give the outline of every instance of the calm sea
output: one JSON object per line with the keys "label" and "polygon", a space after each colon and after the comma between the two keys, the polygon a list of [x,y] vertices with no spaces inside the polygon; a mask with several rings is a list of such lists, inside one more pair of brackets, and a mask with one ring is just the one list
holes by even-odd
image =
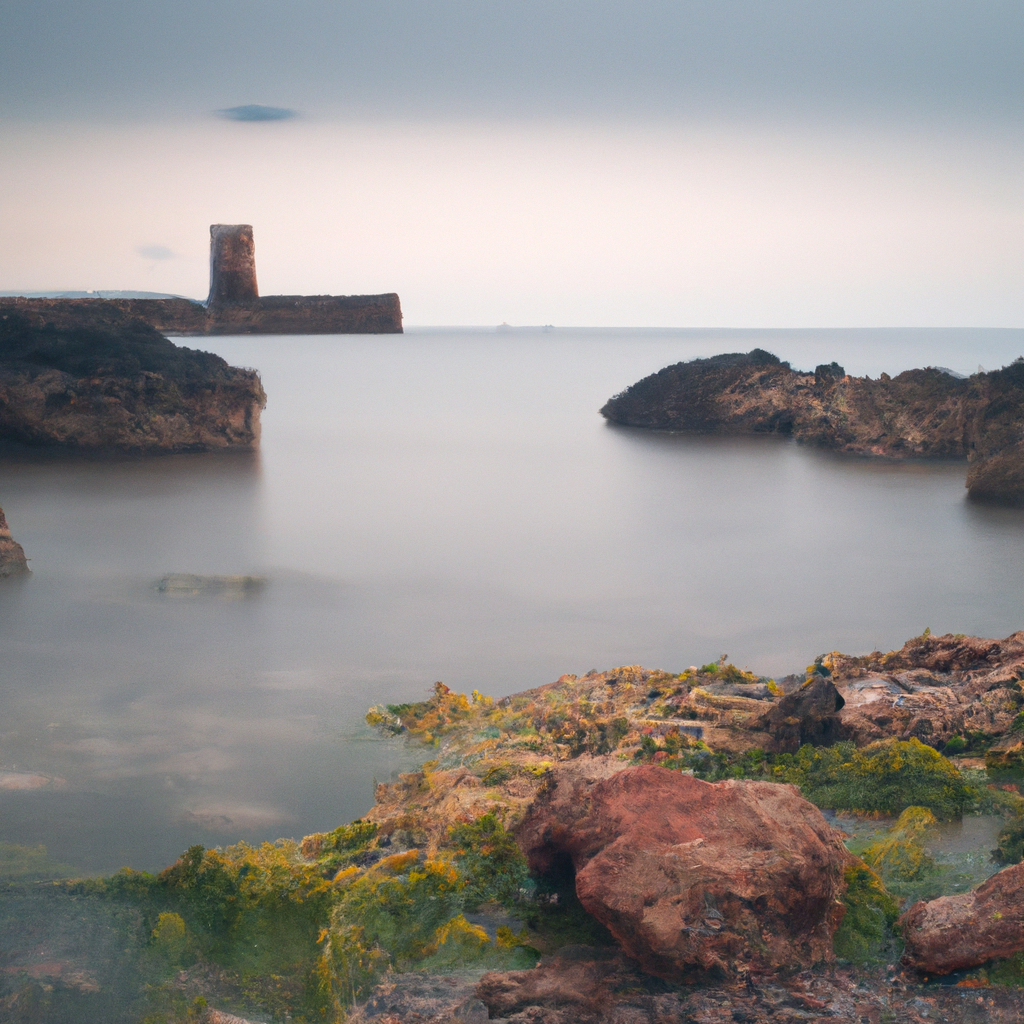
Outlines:
{"label": "calm sea", "polygon": [[[82,871],[162,867],[192,842],[216,845],[329,830],[372,804],[372,783],[411,763],[413,754],[374,737],[361,721],[369,704],[421,698],[435,680],[500,696],[562,675],[632,663],[677,670],[727,654],[735,663],[769,675],[798,671],[822,651],[889,649],[925,629],[1003,636],[1024,625],[1024,511],[968,503],[962,463],[891,464],[830,455],[775,438],[722,439],[655,434],[608,426],[597,412],[606,399],[640,377],[681,359],[761,346],[803,368],[836,358],[851,373],[875,375],[930,363],[967,373],[1004,364],[1024,352],[1024,331],[516,331],[423,329],[385,337],[220,338],[201,342],[235,363],[259,368],[269,399],[258,457],[204,455],[89,461],[9,452],[0,457],[0,500],[35,574],[0,591],[0,841],[46,845],[52,857]],[[269,584],[254,597],[175,597],[156,591],[155,582],[168,572],[264,575]]]}

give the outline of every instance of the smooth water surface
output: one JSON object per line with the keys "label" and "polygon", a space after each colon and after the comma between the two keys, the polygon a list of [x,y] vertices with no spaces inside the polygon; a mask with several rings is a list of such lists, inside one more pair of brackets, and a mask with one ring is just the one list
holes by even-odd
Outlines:
{"label": "smooth water surface", "polygon": [[[876,373],[932,363],[967,373],[1004,364],[1024,351],[1024,331],[506,331],[430,330],[380,337],[217,338],[201,341],[235,363],[259,368],[269,397],[259,456],[201,455],[90,461],[11,451],[0,458],[0,503],[32,561],[33,577],[0,585],[0,841],[46,845],[52,857],[78,870],[161,867],[190,843],[221,844],[329,829],[370,807],[373,778],[385,779],[417,756],[371,734],[361,720],[369,704],[420,698],[434,680],[498,695],[552,681],[563,673],[635,663],[677,670],[721,656],[765,674],[799,670],[822,651],[889,649],[925,629],[1003,636],[1024,625],[1024,511],[975,505],[965,500],[963,463],[896,464],[833,456],[777,438],[726,439],[659,434],[610,426],[597,413],[606,398],[642,376],[679,359],[762,346],[803,368],[836,358],[852,373]],[[260,574],[270,583],[252,597],[182,597],[159,593],[153,584],[167,572]]]}

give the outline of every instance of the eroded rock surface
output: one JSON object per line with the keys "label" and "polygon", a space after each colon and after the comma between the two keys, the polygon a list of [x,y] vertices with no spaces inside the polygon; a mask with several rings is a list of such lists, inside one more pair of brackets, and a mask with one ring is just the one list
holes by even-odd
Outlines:
{"label": "eroded rock surface", "polygon": [[703,1024],[793,1024],[819,1020],[839,1024],[874,1024],[897,1021],[901,1024],[930,1024],[935,1020],[969,1024],[1017,1024],[1024,1014],[1024,992],[1014,990],[919,986],[892,972],[843,969],[813,974],[808,972],[770,982],[747,978],[737,983],[701,986],[676,986],[643,974],[633,962],[617,951],[572,945],[541,961],[535,969],[486,973],[477,983],[473,978],[416,974],[392,974],[348,1020],[355,1024],[482,1024],[485,1019],[512,1024],[674,1024],[691,1021]]}
{"label": "eroded rock surface", "polygon": [[0,311],[0,439],[89,450],[171,451],[257,448],[261,415],[266,399],[257,371],[231,367],[220,356],[176,346],[151,327],[111,306],[98,323],[86,328],[76,324],[75,317],[60,311],[30,315]]}
{"label": "eroded rock surface", "polygon": [[0,577],[24,574],[29,572],[27,561],[23,548],[13,538],[5,515],[2,508],[0,508]]}
{"label": "eroded rock surface", "polygon": [[903,960],[906,965],[926,974],[947,974],[953,971],[980,965],[992,959],[1010,957],[1024,949],[1024,862],[1002,870],[971,892],[915,903],[901,920],[906,945]]}
{"label": "eroded rock surface", "polygon": [[1014,719],[1024,704],[1021,682],[1024,677],[1024,630],[1000,640],[949,634],[911,638],[899,651],[856,657],[833,653],[823,658],[845,703],[838,714],[845,734],[860,746],[881,739],[915,737],[940,749],[954,737],[977,732],[995,738],[1007,737]]}
{"label": "eroded rock surface", "polygon": [[576,872],[576,892],[584,908],[606,926],[623,948],[644,970],[662,978],[683,979],[696,972],[719,971],[729,975],[749,969],[763,972],[831,961],[832,936],[841,919],[845,868],[852,860],[839,835],[794,787],[762,782],[707,782],[651,765],[608,774],[598,759],[554,768],[550,782],[517,831],[517,838],[533,869],[544,873],[559,856],[569,855]]}
{"label": "eroded rock surface", "polygon": [[1000,369],[963,378],[935,368],[909,370],[893,378],[883,373],[879,379],[851,377],[836,363],[818,366],[813,374],[796,371],[770,353],[757,349],[745,354],[729,354],[672,365],[636,383],[607,402],[600,412],[612,422],[654,429],[711,433],[778,433],[842,452],[895,458],[956,457],[968,459],[967,487],[973,497],[1018,501],[1024,499],[1024,360]]}

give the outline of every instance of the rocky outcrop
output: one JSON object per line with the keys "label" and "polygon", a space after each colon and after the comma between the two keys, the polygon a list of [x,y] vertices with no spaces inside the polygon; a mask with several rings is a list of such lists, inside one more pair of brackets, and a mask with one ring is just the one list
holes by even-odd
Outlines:
{"label": "rocky outcrop", "polygon": [[174,345],[150,326],[108,306],[100,323],[84,328],[60,310],[52,317],[38,313],[30,316],[0,311],[0,439],[33,444],[60,445],[82,450],[112,449],[150,452],[224,449],[254,449],[259,441],[260,413],[267,400],[256,371],[231,367],[219,356]]}
{"label": "rocky outcrop", "polygon": [[774,751],[793,753],[803,744],[828,745],[846,737],[847,733],[839,713],[846,703],[832,681],[816,673],[797,690],[784,696],[766,712],[758,723],[758,727],[772,735]]}
{"label": "rocky outcrop", "polygon": [[0,577],[25,574],[29,572],[27,561],[22,546],[14,541],[5,515],[2,508],[0,508]]}
{"label": "rocky outcrop", "polygon": [[1000,740],[1009,735],[1013,721],[1024,705],[1024,630],[1001,640],[955,635],[924,635],[911,639],[898,651],[853,657],[834,652],[821,659],[845,703],[839,712],[843,732],[860,746],[884,738],[917,739],[941,749],[955,737],[975,734]]}
{"label": "rocky outcrop", "polygon": [[580,759],[555,768],[547,787],[517,831],[517,839],[535,872],[549,872],[561,856],[572,859],[577,893],[583,907],[607,927],[624,951],[651,974],[676,981],[708,971],[733,975],[749,970],[761,973],[829,961],[833,957],[832,936],[841,919],[845,869],[852,861],[839,836],[795,787],[770,783],[729,781],[713,784],[651,765],[609,773],[604,759]]}
{"label": "rocky outcrop", "polygon": [[707,433],[779,433],[808,443],[848,453],[895,458],[959,457],[968,459],[967,488],[973,497],[1013,501],[1024,500],[1024,360],[998,370],[961,379],[942,369],[912,369],[892,378],[883,373],[879,379],[851,377],[836,363],[819,365],[813,374],[796,371],[770,353],[757,349],[745,354],[729,354],[677,364],[641,380],[607,402],[600,412],[612,422],[653,429]]}
{"label": "rocky outcrop", "polygon": [[471,976],[432,975],[416,972],[391,974],[347,1020],[354,1024],[482,1024],[487,1019],[517,1024],[673,1024],[687,1021],[702,1024],[794,1024],[824,1020],[834,1024],[876,1024],[880,1021],[897,1021],[901,1024],[931,1024],[935,1021],[954,1021],[958,1024],[1018,1024],[1024,1015],[1024,991],[1005,987],[979,988],[909,984],[902,976],[883,970],[808,972],[762,984],[750,979],[735,983],[700,986],[671,986],[640,973],[635,964],[615,951],[574,945],[541,960],[534,969],[486,973],[478,982]]}
{"label": "rocky outcrop", "polygon": [[908,966],[925,974],[943,974],[980,965],[993,959],[1010,957],[1024,950],[1024,864],[1018,864],[998,872],[972,892],[915,903],[901,920],[906,946],[902,961]]}

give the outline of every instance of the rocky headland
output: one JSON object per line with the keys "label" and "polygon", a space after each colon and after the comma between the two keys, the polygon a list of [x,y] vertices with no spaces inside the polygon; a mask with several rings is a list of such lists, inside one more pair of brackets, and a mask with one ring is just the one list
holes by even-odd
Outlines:
{"label": "rocky headland", "polygon": [[[210,850],[195,846],[157,877],[124,870],[106,881],[61,883],[82,914],[91,900],[130,906],[140,918],[138,943],[124,954],[135,987],[146,977],[147,1021],[277,1017],[306,1021],[559,1024],[660,1024],[681,1020],[751,1024],[785,1021],[1016,1021],[1024,1014],[1024,754],[1023,631],[1001,640],[924,633],[894,651],[855,656],[832,652],[784,679],[759,676],[721,660],[675,673],[629,666],[559,680],[500,699],[455,693],[439,682],[423,702],[373,707],[367,721],[385,735],[419,746],[427,757],[420,769],[376,786],[374,804],[361,819],[301,840]],[[975,814],[1000,816],[998,849],[962,863],[941,861],[932,842],[937,828]]]}
{"label": "rocky headland", "polygon": [[25,574],[29,572],[27,560],[22,546],[13,539],[7,520],[2,508],[0,508],[0,577],[19,575]]}
{"label": "rocky headland", "polygon": [[149,453],[225,449],[253,449],[258,446],[261,411],[267,401],[257,372],[233,367],[217,355],[176,346],[148,324],[123,311],[116,302],[97,304],[88,317],[81,317],[73,299],[36,309],[0,303],[0,441],[63,447],[80,451],[118,450]]}
{"label": "rocky headland", "polygon": [[1018,360],[1003,369],[962,378],[937,368],[912,369],[893,377],[851,377],[836,363],[818,365],[813,373],[799,372],[763,349],[741,354],[727,354],[675,364],[637,382],[608,401],[600,412],[611,422],[650,429],[720,434],[782,434],[809,444],[855,455],[894,458],[965,458],[968,464],[966,487],[973,497],[1014,502],[1024,500],[1024,361]]}

